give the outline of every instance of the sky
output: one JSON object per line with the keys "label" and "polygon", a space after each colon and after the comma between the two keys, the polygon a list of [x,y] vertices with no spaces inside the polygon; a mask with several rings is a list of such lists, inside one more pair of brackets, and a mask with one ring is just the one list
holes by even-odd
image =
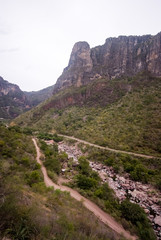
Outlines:
{"label": "sky", "polygon": [[74,44],[79,41],[86,41],[93,47],[104,44],[107,37],[117,37],[121,35],[142,35],[149,34],[154,35],[161,31],[161,0],[0,0],[0,74],[5,80],[18,85],[24,91],[36,91],[52,85],[56,82],[57,78],[62,74],[63,70],[68,64],[71,52]]}

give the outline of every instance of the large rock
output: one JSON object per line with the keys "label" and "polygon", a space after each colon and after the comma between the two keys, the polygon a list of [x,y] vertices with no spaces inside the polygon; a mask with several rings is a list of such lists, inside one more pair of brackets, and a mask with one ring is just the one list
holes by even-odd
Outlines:
{"label": "large rock", "polygon": [[156,218],[155,216],[154,222],[155,224],[160,226],[161,228],[161,216],[157,216]]}

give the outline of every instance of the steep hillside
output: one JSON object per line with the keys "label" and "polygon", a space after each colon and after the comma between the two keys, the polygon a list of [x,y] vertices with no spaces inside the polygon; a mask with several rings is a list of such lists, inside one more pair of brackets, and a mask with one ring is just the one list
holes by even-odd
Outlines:
{"label": "steep hillside", "polygon": [[56,94],[45,102],[41,104],[27,113],[17,118],[14,122],[21,125],[35,128],[42,131],[56,131],[60,133],[71,135],[81,138],[100,145],[112,147],[118,149],[140,152],[147,154],[150,153],[160,155],[160,148],[161,144],[160,140],[161,128],[161,118],[160,114],[161,104],[160,100],[161,92],[161,79],[150,76],[145,74],[141,74],[131,78],[125,78],[110,80],[101,79],[84,86],[77,88],[69,88]]}
{"label": "steep hillside", "polygon": [[122,239],[100,222],[93,214],[83,207],[82,203],[78,202],[71,198],[68,193],[45,187],[45,186],[39,164],[36,163],[36,158],[35,149],[31,137],[23,134],[20,128],[15,127],[7,128],[0,124],[0,196],[0,239],[24,239],[37,240],[62,239],[71,240],[77,239],[96,240],[100,239],[105,240]]}
{"label": "steep hillside", "polygon": [[0,78],[0,118],[3,118],[8,119],[16,117],[21,113],[30,108],[30,104],[27,98],[24,93],[20,89],[17,85],[9,83],[10,82],[6,81],[1,77]]}

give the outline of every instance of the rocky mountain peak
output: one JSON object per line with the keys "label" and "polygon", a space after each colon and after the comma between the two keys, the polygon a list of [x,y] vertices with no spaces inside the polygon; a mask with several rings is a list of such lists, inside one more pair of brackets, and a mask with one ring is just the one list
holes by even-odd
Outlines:
{"label": "rocky mountain peak", "polygon": [[86,42],[77,42],[74,46],[72,50],[72,51],[69,62],[68,68],[75,66],[76,68],[76,66],[81,67],[87,67],[88,70],[88,66],[91,71],[92,61],[92,60],[90,56],[90,47],[88,43]]}
{"label": "rocky mountain peak", "polygon": [[93,63],[91,57],[91,50],[89,44],[86,42],[77,42],[73,47],[69,62],[68,66],[64,69],[63,73],[57,81],[54,88],[54,92],[56,92],[60,89],[63,89],[70,86],[76,86],[78,87],[85,84],[88,80],[89,79],[85,76],[87,75],[91,72],[93,67]]}

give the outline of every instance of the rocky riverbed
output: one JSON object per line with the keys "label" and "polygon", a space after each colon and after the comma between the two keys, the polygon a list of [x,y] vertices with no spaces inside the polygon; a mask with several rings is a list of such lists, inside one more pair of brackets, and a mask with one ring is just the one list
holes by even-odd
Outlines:
{"label": "rocky riverbed", "polygon": [[90,165],[92,169],[98,172],[103,182],[107,182],[109,185],[114,191],[116,195],[119,199],[121,201],[125,199],[128,196],[131,202],[139,204],[145,211],[148,216],[149,219],[152,223],[152,225],[157,236],[157,239],[160,240],[161,238],[161,207],[159,206],[160,200],[160,198],[157,193],[151,186],[146,184],[142,184],[141,182],[135,182],[129,179],[128,175],[124,176],[119,175],[114,172],[112,167],[109,167],[99,163],[94,162],[90,162]]}
{"label": "rocky riverbed", "polygon": [[[90,162],[90,165],[93,170],[98,172],[98,173],[102,180],[102,182],[107,182],[109,185],[114,191],[119,200],[122,201],[128,196],[131,202],[139,204],[145,211],[148,216],[148,217],[152,224],[154,230],[156,234],[158,240],[161,240],[161,208],[160,204],[161,200],[159,192],[158,192],[149,185],[147,184],[143,184],[140,182],[136,182],[129,179],[129,175],[127,173],[123,176],[120,175],[115,173],[112,167],[109,167],[100,163],[96,162]],[[64,143],[64,142],[60,142],[58,146],[59,151],[64,151],[67,153],[69,158],[73,158],[74,163],[78,163],[78,158],[82,155],[83,155],[79,148],[75,145],[70,146]]]}

